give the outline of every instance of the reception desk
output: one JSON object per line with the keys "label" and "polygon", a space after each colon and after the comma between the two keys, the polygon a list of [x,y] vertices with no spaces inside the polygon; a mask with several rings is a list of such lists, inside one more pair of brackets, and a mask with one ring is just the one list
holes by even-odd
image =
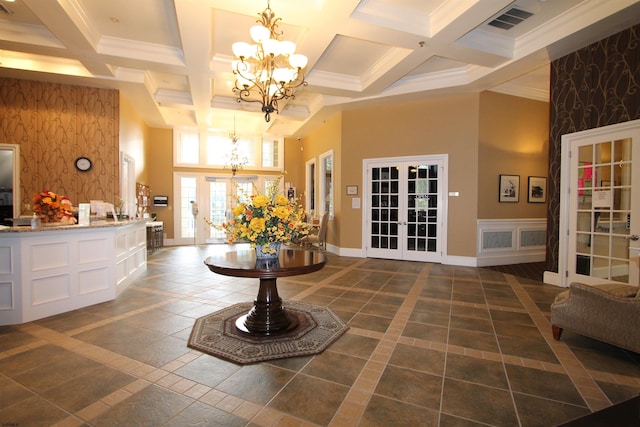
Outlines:
{"label": "reception desk", "polygon": [[146,270],[146,221],[97,221],[88,226],[71,225],[61,226],[42,226],[35,229],[28,227],[12,227],[0,229],[0,325],[19,324],[115,299],[136,277]]}

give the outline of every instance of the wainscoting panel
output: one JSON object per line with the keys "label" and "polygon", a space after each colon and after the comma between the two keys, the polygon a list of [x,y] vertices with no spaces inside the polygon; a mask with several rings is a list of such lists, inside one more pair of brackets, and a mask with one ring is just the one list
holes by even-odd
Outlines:
{"label": "wainscoting panel", "polygon": [[0,274],[11,274],[13,271],[13,260],[14,262],[12,251],[12,247],[8,246],[2,246],[0,249]]}
{"label": "wainscoting panel", "polygon": [[57,301],[69,299],[71,296],[71,280],[69,274],[62,274],[55,276],[51,276],[35,279],[32,281],[31,298],[30,304],[34,306],[51,303]]}
{"label": "wainscoting panel", "polygon": [[545,257],[546,231],[546,219],[510,219],[488,220],[478,220],[478,233],[477,266],[490,266],[544,261]]}
{"label": "wainscoting panel", "polygon": [[15,308],[14,301],[14,289],[13,282],[9,281],[5,282],[0,282],[0,310],[12,310]]}

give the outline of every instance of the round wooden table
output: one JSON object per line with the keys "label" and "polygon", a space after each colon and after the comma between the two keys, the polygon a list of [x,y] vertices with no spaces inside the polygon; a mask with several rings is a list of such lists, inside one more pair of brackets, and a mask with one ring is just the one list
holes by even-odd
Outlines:
{"label": "round wooden table", "polygon": [[254,301],[254,306],[247,314],[238,318],[235,325],[239,330],[252,335],[273,335],[290,331],[296,328],[299,322],[297,317],[286,311],[278,294],[276,281],[278,277],[285,277],[310,273],[322,269],[327,261],[325,256],[321,251],[292,248],[282,248],[277,259],[263,260],[257,260],[254,249],[243,250],[224,253],[207,257],[204,263],[211,271],[218,274],[235,277],[258,278],[260,282],[257,297]]}

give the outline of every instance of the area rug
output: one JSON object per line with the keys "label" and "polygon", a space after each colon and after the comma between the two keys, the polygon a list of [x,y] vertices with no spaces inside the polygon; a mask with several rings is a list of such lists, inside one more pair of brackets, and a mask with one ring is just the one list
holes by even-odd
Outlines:
{"label": "area rug", "polygon": [[274,336],[260,337],[252,336],[237,330],[234,324],[237,318],[248,313],[252,307],[253,303],[240,303],[196,319],[188,343],[189,347],[220,358],[240,364],[247,364],[270,360],[318,354],[327,348],[348,330],[348,326],[328,307],[317,306],[297,301],[288,301],[283,303],[287,311],[298,318],[299,326],[292,331]]}

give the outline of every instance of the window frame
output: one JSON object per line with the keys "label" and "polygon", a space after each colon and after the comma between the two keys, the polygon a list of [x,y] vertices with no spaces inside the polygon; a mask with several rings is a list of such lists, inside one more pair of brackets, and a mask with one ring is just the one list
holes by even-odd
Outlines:
{"label": "window frame", "polygon": [[[222,163],[208,163],[208,153],[209,137],[214,136],[218,138],[225,138],[230,140],[229,134],[221,131],[203,130],[198,130],[187,128],[175,128],[173,134],[173,166],[183,168],[208,168],[225,169],[227,155],[218,157],[223,160]],[[276,172],[284,172],[284,138],[269,135],[249,134],[237,134],[239,142],[248,143],[253,146],[253,156],[254,164],[247,164],[242,167],[246,170]],[[180,154],[182,151],[181,143],[183,135],[197,135],[198,139],[198,163],[188,163],[180,161]],[[263,152],[265,144],[269,144],[276,152],[274,158],[275,166],[264,166],[264,160]]]}

